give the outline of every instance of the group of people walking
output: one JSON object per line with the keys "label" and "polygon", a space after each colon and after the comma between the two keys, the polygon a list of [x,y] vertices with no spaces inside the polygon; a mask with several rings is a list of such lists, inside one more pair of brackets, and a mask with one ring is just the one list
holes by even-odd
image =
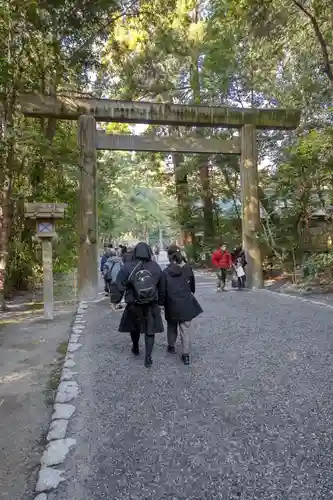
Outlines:
{"label": "group of people walking", "polygon": [[106,296],[110,296],[110,290],[115,282],[118,274],[120,270],[124,263],[132,260],[133,256],[133,248],[128,248],[124,245],[119,245],[119,247],[115,247],[110,243],[106,248],[104,253],[101,259],[100,266],[100,270],[104,280],[104,287]]}
{"label": "group of people walking", "polygon": [[247,264],[245,254],[241,246],[237,247],[231,252],[228,251],[226,245],[222,244],[212,255],[212,263],[215,268],[217,268],[217,291],[220,292],[225,290],[227,273],[231,269],[233,274],[232,279],[232,285],[239,290],[244,289],[246,280],[245,268]]}
{"label": "group of people walking", "polygon": [[169,264],[163,271],[154,258],[152,249],[148,244],[141,242],[135,246],[130,255],[126,257],[127,251],[120,255],[112,248],[108,248],[108,253],[101,262],[101,270],[105,280],[106,288],[113,308],[119,308],[123,298],[126,305],[119,324],[119,332],[125,332],[130,333],[132,344],[132,352],[136,357],[140,352],[140,335],[144,334],[145,344],[145,359],[144,363],[146,367],[152,367],[152,355],[156,333],[164,331],[161,308],[164,307],[165,319],[167,323],[167,350],[170,354],[174,354],[177,337],[179,332],[182,348],[182,360],[185,365],[190,364],[190,343],[191,321],[201,313],[202,309],[194,295],[195,291],[195,278],[192,269],[178,246],[172,244],[168,249],[168,256]]}
{"label": "group of people walking", "polygon": [[[119,326],[119,332],[125,332],[130,333],[132,344],[132,353],[137,357],[140,352],[140,336],[144,334],[145,344],[145,359],[144,363],[146,367],[152,367],[152,355],[156,333],[164,332],[161,309],[164,308],[165,318],[167,325],[167,350],[170,354],[174,354],[176,341],[179,333],[182,349],[182,359],[185,365],[190,364],[190,350],[191,324],[192,320],[202,313],[202,309],[195,296],[195,279],[193,271],[181,249],[175,244],[170,245],[167,252],[169,264],[163,271],[154,257],[159,255],[159,248],[154,248],[154,252],[147,243],[140,242],[133,248],[128,249],[123,246],[114,249],[110,244],[101,260],[101,270],[105,283],[105,293],[110,296],[111,308],[116,309],[124,309]],[[233,283],[239,290],[245,287],[245,273],[246,261],[245,254],[241,247],[236,247],[233,252],[228,251],[226,245],[222,244],[212,255],[212,264],[217,270],[217,291],[225,291],[227,272],[230,268],[233,273]]]}

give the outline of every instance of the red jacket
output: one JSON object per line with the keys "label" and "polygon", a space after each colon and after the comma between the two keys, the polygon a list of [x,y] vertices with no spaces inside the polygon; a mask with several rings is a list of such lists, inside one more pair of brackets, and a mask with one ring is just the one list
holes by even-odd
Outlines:
{"label": "red jacket", "polygon": [[232,259],[231,254],[227,251],[222,252],[221,249],[217,249],[212,255],[212,264],[216,267],[226,269],[230,268],[232,265]]}

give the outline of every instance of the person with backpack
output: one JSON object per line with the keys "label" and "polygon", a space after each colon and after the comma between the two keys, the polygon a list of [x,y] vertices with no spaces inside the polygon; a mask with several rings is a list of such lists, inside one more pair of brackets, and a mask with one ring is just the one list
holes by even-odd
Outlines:
{"label": "person with backpack", "polygon": [[112,305],[112,296],[115,292],[117,297],[116,284],[117,276],[123,265],[122,258],[117,256],[117,252],[114,248],[110,250],[110,255],[106,261],[103,268],[103,274],[110,299]]}
{"label": "person with backpack", "polygon": [[155,338],[155,334],[164,330],[159,304],[163,304],[164,278],[159,265],[152,260],[152,251],[148,244],[140,242],[134,247],[132,260],[126,262],[117,277],[117,294],[112,294],[112,303],[119,304],[124,294],[126,306],[119,324],[119,332],[126,332],[130,333],[132,341],[132,351],[134,355],[139,355],[139,342],[141,333],[145,335],[145,359],[144,363],[146,367],[152,367],[152,354]]}
{"label": "person with backpack", "polygon": [[195,279],[192,268],[186,262],[179,247],[172,246],[168,250],[168,256],[170,264],[163,272],[165,278],[164,281],[165,290],[163,295],[164,299],[165,318],[167,322],[167,335],[168,345],[167,349],[169,353],[175,353],[175,344],[179,330],[182,348],[182,360],[185,365],[189,365],[190,361],[190,339],[191,321],[196,317],[203,312],[201,307],[194,295],[195,291]]}
{"label": "person with backpack", "polygon": [[100,265],[100,271],[103,277],[104,281],[104,287],[105,295],[108,296],[109,294],[108,290],[108,286],[104,275],[104,267],[106,262],[110,256],[114,245],[110,244],[106,247],[105,246],[104,252],[101,258]]}

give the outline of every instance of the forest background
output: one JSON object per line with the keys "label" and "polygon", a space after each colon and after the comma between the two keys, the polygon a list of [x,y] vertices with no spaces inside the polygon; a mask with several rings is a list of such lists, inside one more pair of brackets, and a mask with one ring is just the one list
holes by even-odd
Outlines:
{"label": "forest background", "polygon": [[[133,0],[46,0],[8,0],[0,5],[0,92],[3,104],[0,134],[0,302],[17,290],[21,290],[41,281],[40,246],[33,238],[34,230],[24,219],[24,203],[29,201],[67,203],[66,218],[59,226],[54,259],[55,272],[65,274],[76,269],[78,236],[76,230],[77,195],[79,171],[76,141],[77,123],[47,119],[34,120],[25,118],[20,111],[18,94],[24,92],[96,96],[119,99],[245,107],[274,107],[302,109],[301,125],[295,132],[274,131],[258,132],[263,253],[278,266],[287,269],[303,265],[311,277],[325,271],[330,278],[333,259],[331,250],[333,186],[332,109],[333,70],[333,18],[331,0]],[[239,159],[235,156],[165,154],[106,152],[99,154],[99,232],[102,243],[111,240],[146,239],[155,244],[161,228],[167,241],[182,233],[191,243],[187,249],[191,259],[198,262],[208,254],[221,238],[230,248],[241,241],[241,224]],[[111,124],[104,127],[110,132],[128,134],[141,132],[153,136],[176,134],[181,137],[200,133],[185,127],[132,127],[122,124]],[[199,130],[203,137],[227,138],[238,132],[207,128]]]}

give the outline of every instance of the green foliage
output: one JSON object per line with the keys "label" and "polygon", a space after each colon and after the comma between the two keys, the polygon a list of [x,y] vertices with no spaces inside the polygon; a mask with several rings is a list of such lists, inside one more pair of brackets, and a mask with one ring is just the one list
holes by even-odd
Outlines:
{"label": "green foliage", "polygon": [[103,239],[122,239],[126,235],[132,234],[133,239],[147,239],[149,235],[155,232],[160,228],[167,228],[171,223],[171,211],[174,205],[173,197],[167,195],[163,186],[163,164],[159,158],[149,155],[139,154],[133,155],[129,153],[105,153],[100,163],[99,178],[99,231]]}
{"label": "green foliage", "polygon": [[191,264],[195,264],[199,261],[201,261],[201,258],[202,250],[200,246],[201,245],[186,244],[184,247],[188,262]]}
{"label": "green foliage", "polygon": [[[22,117],[16,99],[17,93],[25,91],[44,92],[49,94],[75,92],[122,98],[219,105],[296,107],[302,109],[302,122],[299,130],[292,132],[258,132],[258,155],[270,165],[260,171],[261,200],[264,211],[261,236],[264,252],[282,261],[295,257],[299,262],[309,248],[311,219],[318,209],[326,210],[333,201],[333,134],[331,89],[333,84],[331,35],[332,29],[331,4],[328,0],[174,0],[170,1],[124,0],[85,2],[78,9],[77,1],[23,2],[12,0],[0,9],[0,93],[4,95],[4,117],[7,125],[0,130],[0,269],[7,268],[7,287],[21,287],[40,278],[40,248],[31,238],[35,230],[24,220],[23,205],[25,201],[64,202],[68,204],[65,220],[58,227],[59,239],[55,246],[55,271],[64,273],[76,266],[76,222],[78,175],[75,124],[51,119],[32,120]],[[165,176],[165,155],[111,152],[99,156],[99,231],[102,239],[127,237],[146,238],[149,233],[155,240],[162,225],[170,235],[178,235],[180,227],[193,246],[187,252],[197,261],[204,254],[208,255],[221,238],[231,248],[241,240],[240,181],[238,158],[219,155],[172,155],[174,175]],[[146,132],[153,136],[187,136],[196,134],[201,137],[230,138],[235,132],[209,129],[194,130],[183,127],[148,127]],[[110,124],[105,127],[109,133],[131,134],[132,130],[127,124]]]}
{"label": "green foliage", "polygon": [[329,252],[325,253],[317,253],[309,257],[306,262],[304,266],[304,275],[310,278],[317,277],[320,273],[324,273],[327,270],[330,274],[331,279],[332,278],[333,272],[332,273],[333,267],[333,252]]}
{"label": "green foliage", "polygon": [[[5,270],[7,294],[14,287],[24,287],[40,278],[40,257],[39,246],[31,241],[34,230],[24,221],[23,201],[64,202],[68,204],[66,217],[58,231],[60,239],[55,247],[55,270],[65,271],[76,265],[76,248],[77,162],[76,129],[75,124],[46,119],[27,120],[21,115],[17,100],[18,92],[39,92],[53,94],[73,91],[80,93],[90,92],[90,72],[100,65],[99,50],[116,19],[126,11],[128,15],[138,15],[135,5],[125,0],[113,1],[85,2],[79,6],[75,0],[62,1],[38,2],[10,0],[0,7],[0,91],[3,101],[3,120],[0,124],[0,274]],[[3,281],[0,276],[0,307],[3,300],[4,293]]]}

